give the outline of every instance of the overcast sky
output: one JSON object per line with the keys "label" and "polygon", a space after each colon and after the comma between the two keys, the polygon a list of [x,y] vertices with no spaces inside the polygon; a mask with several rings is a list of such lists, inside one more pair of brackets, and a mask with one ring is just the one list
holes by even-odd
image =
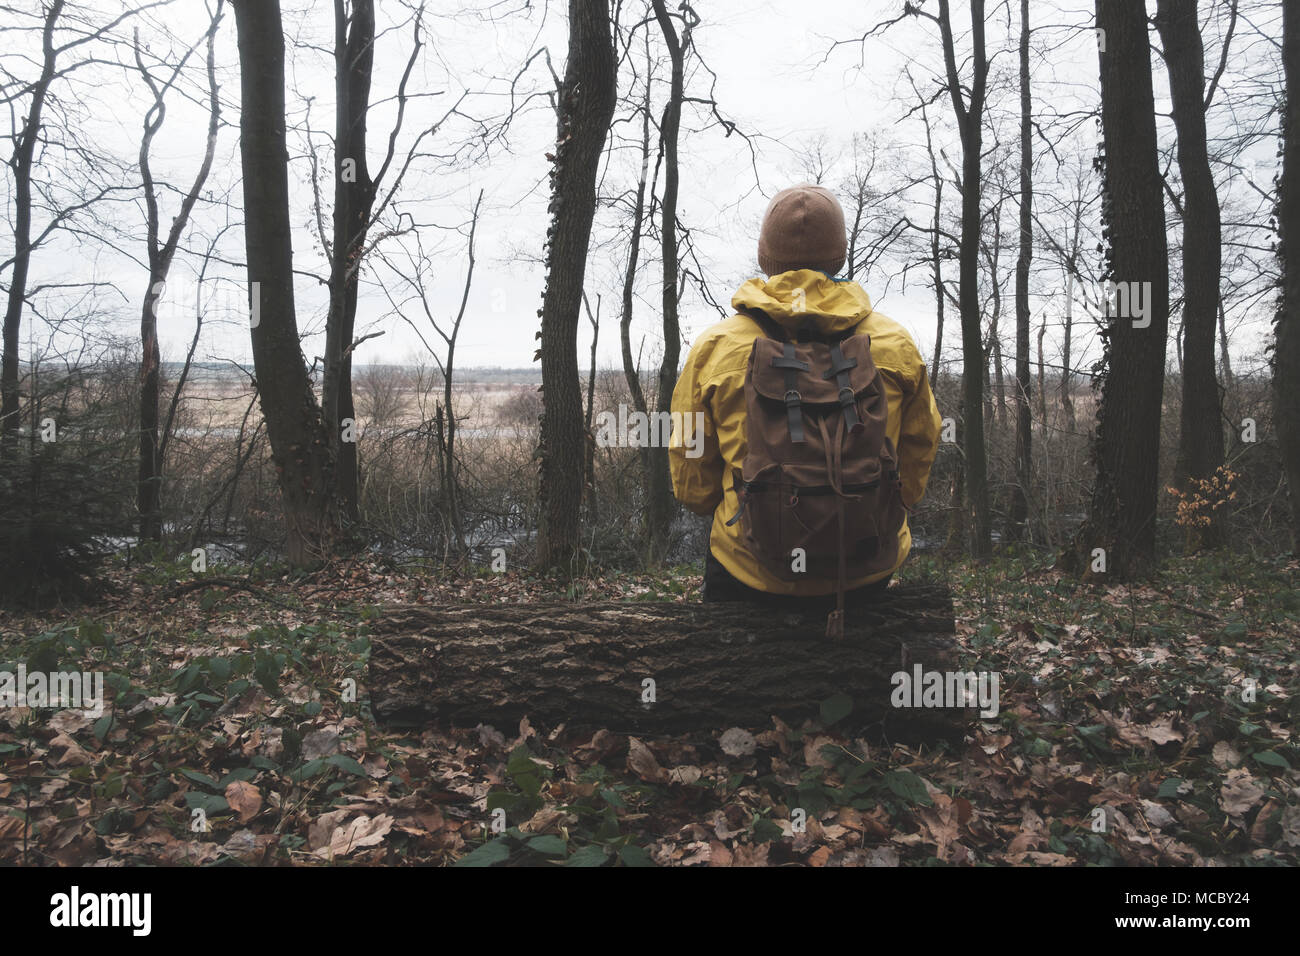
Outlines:
{"label": "overcast sky", "polygon": [[[695,44],[704,64],[690,69],[688,94],[716,99],[718,111],[740,131],[727,137],[707,109],[688,109],[682,128],[680,220],[692,233],[708,293],[725,306],[739,283],[756,274],[756,233],[767,200],[776,190],[804,178],[800,160],[821,139],[826,153],[846,155],[853,134],[877,135],[882,189],[928,172],[922,125],[906,115],[916,104],[904,72],[909,66],[922,90],[933,93],[941,60],[936,28],[911,19],[863,42],[840,45],[897,14],[902,4],[884,0],[699,0]],[[485,145],[467,119],[453,117],[426,145],[459,161],[416,163],[394,206],[422,224],[421,244],[434,254],[434,278],[427,289],[436,315],[450,318],[459,303],[466,262],[464,226],[479,189],[484,190],[475,280],[458,346],[459,366],[532,366],[543,276],[539,260],[547,224],[547,158],[554,141],[554,118],[544,97],[534,97],[512,122],[507,137]],[[562,74],[567,34],[563,3],[481,3],[429,0],[424,51],[410,83],[411,101],[397,157],[459,99],[462,113],[494,126],[507,108],[509,83],[531,51],[545,46]],[[308,361],[321,352],[325,298],[316,278],[327,271],[313,220],[307,120],[327,169],[333,104],[332,4],[324,0],[285,0],[294,246],[300,328]],[[250,353],[243,312],[238,136],[239,79],[233,12],[227,8],[216,48],[224,114],[216,167],[185,243],[198,252],[220,233],[216,248],[228,263],[210,265],[208,274],[230,280],[209,288],[209,319],[198,357],[247,361]],[[1095,107],[1097,59],[1089,5],[1034,2],[1034,108],[1045,115],[1036,178],[1055,180],[1058,160],[1089,163],[1096,147],[1096,129],[1086,113]],[[133,334],[144,289],[141,206],[119,203],[106,212],[121,231],[101,241],[68,238],[37,253],[32,280],[94,279],[116,287],[95,293],[96,322]],[[142,79],[130,69],[98,64],[78,72],[75,88],[85,103],[78,130],[103,151],[134,161],[144,106]],[[1268,39],[1269,17],[1262,15],[1239,30],[1211,131],[1227,138],[1258,116],[1269,87],[1279,85]],[[590,300],[603,299],[600,363],[618,365],[617,300],[627,254],[625,209],[607,204],[598,215],[588,274]],[[928,359],[934,342],[935,306],[927,269],[902,274],[903,258],[892,256],[860,280],[877,306],[910,329]],[[369,165],[377,169],[393,118],[391,99],[412,44],[407,7],[382,0],[375,75]],[[357,362],[407,362],[424,348],[375,283],[384,277],[396,299],[407,295],[372,261],[359,307],[358,334],[384,332],[358,348]],[[153,153],[156,177],[186,186],[201,157],[206,116],[194,103],[175,95]],[[994,56],[990,114],[1008,148],[1013,148],[1018,94],[1014,80],[1018,9],[989,5],[988,46]],[[149,57],[196,42],[207,26],[204,0],[175,0],[138,18]],[[191,337],[197,254],[180,256],[159,321],[165,359],[179,359]],[[633,337],[647,368],[660,352],[657,244],[645,242]],[[609,198],[634,187],[638,164],[633,152],[640,125],[623,122],[602,175],[602,194]],[[1042,250],[1034,280],[1034,323],[1048,316],[1048,362],[1056,360],[1062,282]],[[1267,334],[1267,306],[1244,304],[1233,314],[1235,351],[1257,354]],[[682,301],[682,331],[688,344],[719,315],[693,286]],[[1268,185],[1276,148],[1267,129],[1246,156],[1254,181]],[[946,98],[929,108],[939,142],[955,165],[961,161]],[[517,102],[550,87],[550,75],[539,57],[516,85]],[[1262,220],[1257,192],[1242,178],[1221,190]],[[1014,342],[1010,279],[1015,251],[1004,253],[1004,343]],[[928,183],[900,195],[915,222],[927,222]],[[1206,26],[1207,61],[1217,62],[1223,25],[1216,16]],[[956,315],[950,309],[944,354],[956,357]],[[1167,86],[1157,58],[1156,107],[1167,111]],[[648,3],[628,0],[624,23],[636,23]],[[1003,232],[1014,237],[1015,201],[1005,203]],[[192,97],[201,95],[202,73],[196,70],[183,82]],[[129,43],[100,54],[130,64]],[[584,321],[578,345],[585,364],[591,334]],[[385,240],[383,250],[398,258],[405,238]],[[176,195],[165,196],[164,225],[176,211]],[[1097,356],[1075,344],[1076,367]],[[662,103],[667,70],[660,64],[656,94]],[[67,295],[44,311],[75,308]],[[1084,117],[1067,137],[1064,116]],[[842,162],[826,179],[833,189],[844,171]],[[9,53],[6,66],[21,70],[20,53]],[[630,67],[620,77],[621,95],[633,80]],[[944,206],[956,210],[957,195],[950,187]],[[1170,123],[1161,120],[1162,139],[1172,143]],[[639,41],[630,57],[644,59]]]}

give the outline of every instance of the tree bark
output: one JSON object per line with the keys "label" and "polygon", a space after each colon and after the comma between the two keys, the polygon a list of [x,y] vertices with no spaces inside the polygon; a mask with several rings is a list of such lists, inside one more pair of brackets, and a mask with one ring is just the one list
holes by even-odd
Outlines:
{"label": "tree bark", "polygon": [[1280,240],[1278,246],[1281,269],[1281,294],[1275,320],[1275,342],[1273,356],[1273,383],[1279,446],[1289,489],[1293,551],[1300,551],[1300,16],[1293,3],[1283,3],[1283,58],[1286,92],[1283,126],[1283,158],[1277,205]]}
{"label": "tree bark", "polygon": [[3,323],[3,353],[0,359],[0,455],[4,454],[15,444],[19,426],[19,336],[26,295],[31,256],[32,193],[31,182],[35,148],[40,130],[45,99],[56,72],[57,51],[53,42],[54,29],[64,6],[64,0],[53,0],[46,13],[42,38],[42,72],[31,88],[31,105],[8,163],[14,178],[13,211],[13,272],[9,282],[6,310]]}
{"label": "tree bark", "polygon": [[927,150],[930,158],[932,175],[935,183],[934,194],[935,211],[933,216],[930,248],[932,271],[932,278],[936,299],[936,323],[935,346],[932,362],[931,375],[932,388],[937,392],[939,385],[945,312],[945,294],[943,280],[940,238],[943,184],[943,180],[938,171],[928,117],[925,118]]}
{"label": "tree bark", "polygon": [[1029,277],[1033,251],[1032,224],[1032,109],[1029,60],[1029,0],[1021,0],[1021,31],[1019,51],[1020,95],[1019,245],[1015,278],[1016,339],[1015,442],[1016,483],[1013,488],[1008,530],[1010,540],[1018,541],[1025,535],[1028,516],[1028,496],[1032,481],[1030,389],[1031,391]]}
{"label": "tree bark", "polygon": [[284,96],[284,45],[279,0],[234,0],[241,69],[241,148],[246,254],[253,318],[251,337],[259,396],[278,477],[287,530],[287,558],[301,568],[318,564],[332,553],[339,526],[334,493],[331,442],[305,366],[296,321],[293,279]]}
{"label": "tree bark", "polygon": [[[741,604],[607,603],[394,608],[375,623],[370,662],[370,704],[381,720],[408,721],[433,718],[460,724],[515,723],[524,715],[535,721],[660,732],[764,726],[774,714],[790,722],[817,716],[821,702],[839,693],[853,699],[852,723],[860,726],[885,721],[887,726],[947,724],[954,714],[941,708],[893,708],[890,699],[894,672],[958,670],[951,595],[942,587],[913,586],[890,589],[886,601],[849,611],[844,641],[824,639],[824,614],[782,614]],[[647,679],[653,681],[654,702],[644,701]]]}
{"label": "tree bark", "polygon": [[141,310],[140,431],[137,482],[137,507],[141,540],[162,541],[161,497],[163,476],[163,452],[168,433],[159,434],[160,353],[157,336],[157,309],[183,232],[213,164],[220,123],[220,105],[215,72],[214,38],[224,11],[219,1],[206,36],[206,69],[209,97],[209,119],[205,151],[199,168],[164,239],[160,243],[160,212],[150,160],[152,141],[164,123],[166,112],[165,97],[185,60],[164,85],[158,85],[146,69],[137,44],[135,54],[137,67],[155,97],[145,117],[139,160],[146,210],[146,249],[148,258],[149,280]]}
{"label": "tree bark", "polygon": [[1037,335],[1037,365],[1038,401],[1039,415],[1046,432],[1048,422],[1047,415],[1044,356],[1044,340],[1046,329],[1046,315],[1041,320]]}
{"label": "tree bark", "polygon": [[576,346],[588,246],[596,205],[596,175],[616,101],[617,68],[611,34],[609,0],[569,0],[569,52],[565,75],[558,97],[557,145],[552,173],[551,226],[548,233],[547,274],[540,330],[544,404],[540,432],[540,503],[537,564],[543,568],[567,568],[577,552],[579,540],[579,512],[583,491],[584,434],[582,401]]}
{"label": "tree bark", "polygon": [[[691,30],[699,20],[689,7],[684,8],[685,26],[679,39],[664,0],[652,0],[653,10],[669,53],[671,66],[670,89],[661,124],[665,178],[661,201],[662,321],[664,348],[658,376],[656,406],[661,420],[671,412],[672,398],[677,379],[681,340],[678,315],[679,275],[677,227],[676,217],[679,186],[678,140],[684,89],[684,55],[690,44]],[[662,442],[648,450],[647,538],[650,564],[658,564],[666,556],[678,507],[671,485],[668,450]]]}
{"label": "tree bark", "polygon": [[460,329],[466,313],[476,263],[475,240],[483,193],[481,188],[472,213],[467,246],[467,271],[460,304],[449,335],[443,335],[448,353],[443,368],[443,403],[446,410],[446,426],[443,446],[443,472],[442,479],[451,535],[454,539],[455,553],[459,556],[466,552],[465,528],[461,505],[456,439],[457,421],[453,402],[455,354]]}
{"label": "tree bark", "polygon": [[991,531],[983,405],[984,354],[978,282],[981,212],[982,121],[988,72],[984,28],[984,0],[970,0],[973,72],[968,103],[964,102],[955,52],[951,17],[948,0],[940,0],[938,11],[949,91],[962,142],[962,206],[959,251],[959,307],[962,333],[963,389],[961,437],[964,454],[965,490],[972,519],[971,555],[980,559],[991,554]]}
{"label": "tree bark", "polygon": [[[622,310],[620,318],[620,340],[623,369],[633,410],[647,414],[649,409],[641,382],[639,363],[632,353],[631,342],[631,325],[633,317],[635,282],[647,202],[646,189],[650,174],[651,118],[651,88],[652,72],[649,60],[649,41],[647,36],[646,43],[647,71],[645,97],[641,109],[642,126],[641,153],[642,164],[633,211],[628,262],[624,273],[622,289]],[[638,462],[641,469],[642,493],[647,501],[651,498],[650,476],[653,467],[650,448],[641,445],[638,449]],[[641,529],[643,540],[649,539],[644,518]],[[653,184],[649,203],[653,206]],[[661,135],[659,149],[663,149],[663,140]],[[643,509],[643,515],[648,514],[648,509]]]}
{"label": "tree bark", "polygon": [[[1154,562],[1160,423],[1168,325],[1168,267],[1166,229],[1158,158],[1147,19],[1143,7],[1128,0],[1096,0],[1096,23],[1105,42],[1099,46],[1104,154],[1104,218],[1110,238],[1108,279],[1131,290],[1127,315],[1111,304],[1103,329],[1104,357],[1094,456],[1097,472],[1088,520],[1076,541],[1087,568],[1094,548],[1105,550],[1107,575],[1124,579],[1148,572]],[[1144,303],[1146,313],[1137,327],[1135,301]]]}
{"label": "tree bark", "polygon": [[367,163],[367,127],[375,38],[374,0],[353,0],[349,18],[344,0],[335,0],[335,147],[333,159],[334,203],[329,282],[330,298],[322,383],[322,407],[324,422],[336,456],[336,485],[341,513],[350,524],[359,521],[359,461],[356,441],[342,441],[343,421],[356,418],[351,374],[360,263],[378,185],[371,179]]}
{"label": "tree bark", "polygon": [[[1182,391],[1179,444],[1175,464],[1175,484],[1184,491],[1192,479],[1209,479],[1225,461],[1221,400],[1216,371],[1215,334],[1220,301],[1221,221],[1218,198],[1208,158],[1204,102],[1204,54],[1195,0],[1158,0],[1156,21],[1168,74],[1173,117],[1177,133],[1177,153],[1183,186],[1183,310]],[[1224,523],[1218,520],[1199,534],[1202,544],[1213,547],[1223,543]]]}

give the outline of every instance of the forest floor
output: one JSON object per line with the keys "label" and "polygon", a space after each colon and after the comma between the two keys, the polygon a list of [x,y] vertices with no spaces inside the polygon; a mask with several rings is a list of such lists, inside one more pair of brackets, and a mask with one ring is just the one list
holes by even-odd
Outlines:
{"label": "forest floor", "polygon": [[[1300,864],[1300,593],[1295,560],[1223,555],[1168,561],[1154,581],[1136,587],[1084,585],[1021,558],[941,566],[921,556],[908,563],[900,577],[944,575],[952,584],[966,666],[1000,673],[1000,710],[957,745],[891,746],[838,733],[834,713],[800,727],[772,725],[666,739],[521,726],[400,730],[378,725],[366,698],[367,622],[394,603],[520,602],[561,599],[698,600],[699,572],[688,567],[656,575],[609,574],[568,584],[511,573],[449,579],[373,562],[349,562],[297,579],[278,571],[212,571],[196,582],[187,561],[107,571],[109,592],[101,603],[58,614],[0,613],[0,671],[102,671],[105,712],[0,707],[0,862],[39,865],[217,864],[863,865]],[[497,836],[488,828],[498,807],[516,824]]]}

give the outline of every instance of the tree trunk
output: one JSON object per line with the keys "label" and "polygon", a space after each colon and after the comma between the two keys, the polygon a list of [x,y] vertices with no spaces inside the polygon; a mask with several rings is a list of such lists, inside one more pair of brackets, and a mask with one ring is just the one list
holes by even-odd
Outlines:
{"label": "tree trunk", "polygon": [[464,554],[466,550],[465,526],[462,512],[457,463],[456,438],[457,421],[453,403],[455,353],[460,329],[466,313],[476,263],[475,242],[483,192],[480,188],[472,214],[467,246],[467,272],[460,305],[450,333],[443,336],[447,347],[447,356],[444,364],[443,401],[446,412],[445,443],[443,447],[443,483],[450,531],[456,555]]}
{"label": "tree trunk", "polygon": [[945,298],[940,253],[939,230],[942,195],[942,180],[936,178],[935,198],[936,208],[933,226],[931,249],[933,282],[936,296],[936,323],[935,346],[932,362],[932,387],[938,391],[941,368],[942,342],[945,313]]}
{"label": "tree trunk", "polygon": [[[139,160],[146,210],[146,247],[150,276],[141,310],[141,340],[142,352],[139,395],[140,429],[137,481],[137,507],[141,540],[159,542],[162,536],[161,498],[163,475],[163,452],[168,438],[166,429],[159,435],[160,353],[157,336],[157,310],[181,237],[213,164],[220,123],[220,104],[215,72],[214,38],[224,11],[219,1],[206,37],[206,70],[209,94],[209,119],[205,152],[195,177],[167,231],[166,237],[160,243],[160,212],[151,163],[151,143],[164,122],[166,111],[165,95],[172,82],[159,86],[147,71],[136,45],[136,63],[155,98],[145,118]],[[173,417],[168,415],[168,428]]]}
{"label": "tree trunk", "polygon": [[[1173,117],[1177,133],[1177,152],[1183,187],[1183,328],[1182,393],[1179,446],[1175,464],[1175,485],[1186,491],[1190,479],[1209,479],[1224,462],[1222,412],[1215,360],[1215,330],[1220,300],[1221,234],[1220,208],[1208,158],[1204,104],[1204,55],[1194,0],[1158,0],[1156,24],[1161,38],[1169,80]],[[1201,544],[1213,547],[1223,543],[1224,522],[1218,521],[1200,531]]]}
{"label": "tree trunk", "polygon": [[1104,359],[1094,456],[1097,472],[1088,521],[1077,541],[1087,568],[1094,548],[1105,550],[1107,574],[1125,579],[1148,571],[1154,562],[1160,423],[1168,325],[1168,270],[1166,228],[1158,158],[1147,21],[1143,7],[1128,0],[1096,0],[1096,23],[1104,40],[1099,54],[1104,146],[1104,219],[1110,235],[1109,279],[1128,290],[1128,310],[1119,308],[1120,294],[1110,306],[1103,331]]}
{"label": "tree trunk", "polygon": [[962,142],[962,218],[959,248],[959,300],[962,335],[963,373],[962,432],[966,494],[973,520],[971,549],[973,557],[987,557],[991,552],[989,495],[982,395],[985,364],[978,282],[979,239],[981,219],[981,166],[982,122],[988,66],[984,38],[984,0],[971,0],[973,74],[969,103],[963,103],[962,88],[957,67],[948,0],[940,0],[938,15],[942,34],[948,86]]}
{"label": "tree trunk", "polygon": [[1290,494],[1292,543],[1293,551],[1300,551],[1300,17],[1293,3],[1283,3],[1283,59],[1286,89],[1283,135],[1283,159],[1277,206],[1280,240],[1278,245],[1282,277],[1280,302],[1275,321],[1275,344],[1273,356],[1273,382],[1279,445]]}
{"label": "tree trunk", "polygon": [[359,521],[359,461],[356,441],[343,441],[343,421],[356,418],[351,374],[360,263],[376,191],[367,166],[367,121],[374,55],[375,21],[373,0],[352,0],[352,17],[347,16],[345,0],[334,0],[336,109],[333,165],[334,205],[329,283],[330,295],[322,385],[322,408],[324,421],[336,459],[336,487],[342,515],[350,524]]}
{"label": "tree trunk", "polygon": [[288,560],[298,567],[317,565],[331,554],[338,530],[338,516],[334,496],[331,442],[305,366],[296,321],[293,280],[284,94],[284,45],[279,0],[234,0],[241,69],[241,150],[246,252],[253,319],[251,338],[259,394],[286,518]]}
{"label": "tree trunk", "polygon": [[597,374],[597,360],[600,320],[601,298],[597,296],[597,307],[593,316],[589,302],[584,294],[584,301],[592,331],[592,341],[589,358],[589,372],[587,381],[584,419],[587,438],[585,445],[584,480],[588,514],[593,524],[598,523],[598,497],[595,492],[595,444],[593,430],[595,385]]}
{"label": "tree trunk", "polygon": [[[370,661],[371,706],[380,719],[406,721],[433,718],[463,725],[517,723],[522,716],[552,725],[561,721],[620,730],[668,732],[768,725],[773,714],[793,722],[818,715],[821,702],[840,693],[853,699],[852,723],[861,726],[885,720],[890,724],[945,723],[952,720],[952,710],[892,708],[893,673],[957,670],[951,595],[942,587],[916,586],[891,589],[886,601],[849,611],[844,641],[824,639],[824,614],[781,614],[740,604],[574,603],[393,608],[375,623]],[[645,697],[653,680],[653,703]]]}
{"label": "tree trunk", "polygon": [[[676,216],[679,178],[678,143],[682,102],[684,94],[684,55],[689,46],[691,31],[697,19],[689,7],[684,8],[685,26],[679,39],[663,0],[652,0],[652,6],[670,56],[671,68],[670,89],[661,124],[665,178],[661,203],[662,323],[664,348],[658,376],[656,406],[661,420],[671,412],[672,398],[677,379],[681,340],[678,312],[678,246]],[[661,441],[649,449],[647,524],[650,563],[657,564],[666,558],[678,505],[672,491],[668,450]]]}
{"label": "tree trunk", "polygon": [[1037,336],[1037,373],[1039,414],[1045,433],[1047,426],[1047,413],[1044,358],[1044,340],[1046,329],[1046,315],[1041,320]]}
{"label": "tree trunk", "polygon": [[[1076,430],[1077,425],[1072,394],[1071,354],[1073,323],[1073,297],[1075,277],[1073,261],[1067,277],[1062,354],[1060,396],[1066,431],[1072,433]],[[1076,224],[1076,245],[1077,243],[1077,222]]]}
{"label": "tree trunk", "polygon": [[[634,410],[644,413],[648,410],[640,379],[639,365],[632,353],[630,332],[634,306],[635,277],[639,262],[639,252],[645,212],[647,182],[649,174],[650,152],[650,88],[647,80],[646,98],[642,108],[642,166],[634,206],[630,240],[628,263],[624,273],[622,289],[622,309],[620,317],[620,339],[623,370]],[[642,459],[643,468],[645,463],[643,454]]]}
{"label": "tree trunk", "polygon": [[1228,336],[1226,328],[1226,317],[1221,297],[1218,306],[1218,325],[1220,340],[1220,346],[1224,387],[1227,394],[1233,394],[1235,386],[1230,357]]}
{"label": "tree trunk", "polygon": [[943,183],[937,165],[936,153],[927,111],[923,102],[921,112],[926,134],[926,145],[934,186],[934,212],[932,222],[930,248],[933,286],[936,298],[936,327],[935,344],[930,377],[932,389],[938,393],[945,312],[945,292],[943,284],[940,241]]}
{"label": "tree trunk", "polygon": [[1020,164],[1019,243],[1015,281],[1016,335],[1016,416],[1015,441],[1016,481],[1012,493],[1008,537],[1017,542],[1025,534],[1028,515],[1028,495],[1032,482],[1030,388],[1030,329],[1029,276],[1032,257],[1032,113],[1029,60],[1029,0],[1021,0],[1020,73]]}
{"label": "tree trunk", "polygon": [[541,349],[544,405],[540,433],[540,506],[537,562],[540,568],[569,567],[579,543],[579,511],[583,490],[584,428],[576,343],[589,238],[596,205],[596,175],[616,100],[617,78],[608,0],[569,0],[569,57],[557,103],[558,121],[556,156],[552,172],[552,197],[546,284],[541,319]]}
{"label": "tree trunk", "polygon": [[31,179],[35,148],[39,135],[45,98],[56,71],[57,52],[53,44],[54,28],[64,6],[64,0],[53,0],[46,14],[42,38],[43,57],[41,74],[31,87],[31,104],[9,163],[14,179],[13,208],[13,271],[9,281],[6,311],[3,324],[3,354],[0,360],[0,455],[7,454],[16,441],[19,424],[19,336],[26,297],[31,255],[31,230],[32,208]]}

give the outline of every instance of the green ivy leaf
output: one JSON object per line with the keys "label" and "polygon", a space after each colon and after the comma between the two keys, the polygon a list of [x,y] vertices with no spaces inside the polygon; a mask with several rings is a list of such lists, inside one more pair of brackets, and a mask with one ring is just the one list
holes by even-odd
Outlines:
{"label": "green ivy leaf", "polygon": [[651,867],[655,865],[647,852],[641,847],[631,844],[627,844],[619,852],[619,858],[626,867]]}
{"label": "green ivy leaf", "polygon": [[239,781],[250,781],[257,776],[258,770],[249,767],[235,769],[223,777],[218,786],[223,792],[231,783]]}
{"label": "green ivy leaf", "polygon": [[761,818],[754,822],[753,831],[753,838],[756,844],[780,839],[785,835],[782,829],[778,824],[767,818]]}
{"label": "green ivy leaf", "polygon": [[602,845],[592,844],[575,851],[565,862],[564,866],[583,867],[596,867],[603,866],[608,860],[607,850]]}
{"label": "green ivy leaf", "polygon": [[889,771],[884,776],[884,782],[893,793],[907,801],[908,803],[927,807],[932,805],[932,801],[923,781],[915,774],[909,771]]}
{"label": "green ivy leaf", "polygon": [[1288,761],[1274,750],[1254,752],[1253,756],[1256,761],[1266,766],[1277,767],[1285,769],[1290,769],[1290,765]]}
{"label": "green ivy leaf", "polygon": [[461,867],[487,867],[503,862],[509,858],[511,852],[505,840],[498,838],[483,845],[457,860],[454,866]]}
{"label": "green ivy leaf", "polygon": [[336,767],[348,773],[358,776],[365,776],[366,773],[362,765],[354,758],[350,756],[342,754],[336,754],[324,759],[327,765]]}
{"label": "green ivy leaf", "polygon": [[323,758],[318,758],[306,762],[300,767],[290,773],[290,779],[296,783],[301,782],[324,771],[328,765]]}
{"label": "green ivy leaf", "polygon": [[1167,778],[1159,786],[1156,796],[1159,798],[1176,798],[1179,794],[1179,790],[1186,782],[1179,778]]}
{"label": "green ivy leaf", "polygon": [[551,856],[564,856],[567,851],[567,845],[565,840],[557,835],[546,834],[532,837],[526,843],[529,850],[542,855]]}
{"label": "green ivy leaf", "polygon": [[180,769],[180,774],[193,782],[198,784],[210,790],[215,790],[219,789],[217,780],[210,776],[197,771],[186,769]]}
{"label": "green ivy leaf", "polygon": [[196,791],[188,791],[185,795],[186,804],[191,809],[202,809],[206,815],[213,815],[229,811],[229,805],[223,796]]}

